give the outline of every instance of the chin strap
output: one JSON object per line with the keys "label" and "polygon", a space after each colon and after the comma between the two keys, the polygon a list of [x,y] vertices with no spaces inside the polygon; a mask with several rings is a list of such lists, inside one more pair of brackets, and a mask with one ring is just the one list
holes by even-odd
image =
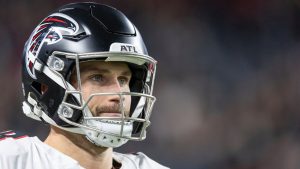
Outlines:
{"label": "chin strap", "polygon": [[[126,137],[130,138],[132,133],[133,127],[133,122],[127,122],[119,120],[109,120],[103,119],[99,120],[93,119],[86,119],[82,122],[90,127],[91,127],[97,130],[83,129],[83,130],[86,136],[86,138],[94,144],[98,146],[107,147],[114,147],[112,148],[119,147],[128,142],[128,138],[127,140]],[[85,118],[86,117],[93,117],[93,116],[89,109],[87,107],[83,110]],[[121,132],[122,129],[122,134]]]}

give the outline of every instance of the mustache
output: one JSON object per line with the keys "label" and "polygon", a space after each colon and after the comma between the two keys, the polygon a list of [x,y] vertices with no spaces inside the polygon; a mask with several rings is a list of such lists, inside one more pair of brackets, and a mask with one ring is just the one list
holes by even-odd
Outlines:
{"label": "mustache", "polygon": [[[121,108],[122,108],[119,104],[115,104],[111,106],[97,106],[95,110],[97,116],[101,114],[102,113],[120,113],[121,115]],[[127,110],[126,109],[124,113],[127,114],[130,112]],[[125,110],[125,107],[124,108]]]}

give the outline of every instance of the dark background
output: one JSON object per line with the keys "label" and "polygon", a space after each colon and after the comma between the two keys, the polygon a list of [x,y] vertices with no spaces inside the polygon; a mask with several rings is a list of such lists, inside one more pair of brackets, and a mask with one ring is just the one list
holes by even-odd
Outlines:
{"label": "dark background", "polygon": [[[150,55],[158,59],[158,71],[154,93],[158,99],[151,119],[152,125],[148,131],[147,140],[143,142],[131,142],[115,151],[127,152],[142,151],[155,160],[174,169],[295,169],[300,168],[300,127],[299,123],[300,117],[300,79],[299,75],[300,71],[300,2],[296,0],[179,0],[166,1],[162,0],[145,1],[137,0],[108,0],[100,2],[112,5],[125,13],[128,17],[139,29],[143,36]],[[20,74],[21,53],[25,42],[36,25],[53,10],[62,5],[74,1],[64,0],[0,0],[0,86],[1,90],[0,107],[0,130],[12,129],[38,136],[43,140],[48,132],[47,126],[25,117],[21,109],[22,96]]]}

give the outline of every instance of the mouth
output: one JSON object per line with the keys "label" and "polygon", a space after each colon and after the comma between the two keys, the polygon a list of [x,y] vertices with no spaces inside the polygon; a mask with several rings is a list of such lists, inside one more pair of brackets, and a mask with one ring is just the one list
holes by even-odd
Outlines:
{"label": "mouth", "polygon": [[98,117],[122,117],[122,114],[119,112],[102,112],[98,114]]}

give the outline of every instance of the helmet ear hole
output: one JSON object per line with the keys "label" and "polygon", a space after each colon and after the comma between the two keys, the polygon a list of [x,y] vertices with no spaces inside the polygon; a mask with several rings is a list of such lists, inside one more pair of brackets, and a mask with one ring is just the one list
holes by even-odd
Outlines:
{"label": "helmet ear hole", "polygon": [[45,93],[47,92],[48,88],[48,86],[44,84],[38,83],[40,82],[33,81],[31,86],[32,86],[33,89],[41,96]]}
{"label": "helmet ear hole", "polygon": [[41,84],[41,91],[42,95],[48,91],[48,86],[44,84]]}

